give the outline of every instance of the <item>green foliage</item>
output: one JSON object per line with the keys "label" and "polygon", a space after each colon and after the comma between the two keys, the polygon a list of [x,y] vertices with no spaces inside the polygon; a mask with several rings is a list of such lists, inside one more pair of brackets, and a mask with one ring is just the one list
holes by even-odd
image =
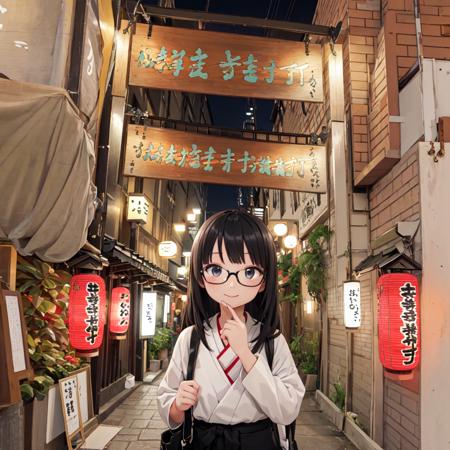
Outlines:
{"label": "green foliage", "polygon": [[341,384],[339,380],[338,382],[333,384],[335,391],[334,395],[333,393],[331,399],[334,402],[337,407],[343,411],[345,407],[345,396],[346,396],[344,388]]}
{"label": "green foliage", "polygon": [[325,258],[324,243],[328,241],[331,235],[331,232],[328,226],[321,224],[314,228],[314,229],[310,234],[308,240],[308,246],[307,250],[300,254],[298,258],[298,267],[300,272],[306,276],[308,292],[314,300],[320,302],[326,300],[326,263]]}
{"label": "green foliage", "polygon": [[280,256],[278,263],[279,282],[282,282],[285,277],[288,276],[287,283],[289,287],[289,294],[288,294],[281,298],[281,302],[289,301],[295,305],[298,301],[301,296],[300,288],[301,278],[301,273],[300,269],[297,265],[292,263],[292,252]]}
{"label": "green foliage", "polygon": [[71,372],[79,367],[80,362],[69,345],[68,330],[66,324],[69,293],[69,284],[71,275],[67,272],[55,270],[48,264],[35,258],[30,261],[24,259],[18,264],[17,281],[18,289],[21,293],[25,319],[28,333],[27,338],[29,356],[35,376],[32,381],[21,385],[22,398],[30,401],[34,396],[38,399],[43,399],[51,386],[59,379],[67,376]]}
{"label": "green foliage", "polygon": [[152,339],[151,345],[148,348],[149,358],[152,360],[157,359],[158,352],[165,349],[170,349],[172,345],[172,337],[174,333],[171,329],[167,328],[158,328],[155,335]]}
{"label": "green foliage", "polygon": [[304,336],[295,336],[290,343],[290,349],[297,367],[301,369],[304,374],[318,374],[318,355],[319,343],[317,339],[311,338],[307,338]]}

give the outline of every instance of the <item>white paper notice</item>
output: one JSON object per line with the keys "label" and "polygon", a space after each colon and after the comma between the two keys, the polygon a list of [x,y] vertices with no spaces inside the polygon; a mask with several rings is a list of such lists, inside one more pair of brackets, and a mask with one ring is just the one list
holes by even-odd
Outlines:
{"label": "white paper notice", "polygon": [[11,351],[12,355],[14,372],[18,372],[26,370],[26,364],[22,331],[21,319],[19,305],[20,298],[10,295],[5,295],[7,313],[8,319],[11,344]]}
{"label": "white paper notice", "polygon": [[63,414],[66,419],[67,433],[69,436],[79,430],[81,425],[80,420],[78,402],[78,397],[77,392],[78,388],[77,377],[75,376],[59,380],[61,393],[63,401]]}

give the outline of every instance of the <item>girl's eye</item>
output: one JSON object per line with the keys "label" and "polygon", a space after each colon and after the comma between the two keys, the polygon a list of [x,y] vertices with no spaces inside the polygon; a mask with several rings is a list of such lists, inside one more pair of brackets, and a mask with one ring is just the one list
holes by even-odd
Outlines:
{"label": "girl's eye", "polygon": [[252,279],[260,277],[262,274],[260,270],[255,267],[245,268],[245,278],[248,279]]}
{"label": "girl's eye", "polygon": [[222,275],[223,270],[220,266],[214,265],[213,266],[209,266],[206,270],[206,273],[214,277],[218,277]]}

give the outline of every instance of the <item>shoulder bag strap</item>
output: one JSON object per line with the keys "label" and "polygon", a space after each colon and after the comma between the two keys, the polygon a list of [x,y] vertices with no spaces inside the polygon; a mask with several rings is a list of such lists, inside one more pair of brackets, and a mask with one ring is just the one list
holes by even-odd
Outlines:
{"label": "shoulder bag strap", "polygon": [[[199,335],[195,326],[194,325],[192,332],[190,342],[189,358],[188,363],[186,380],[191,380],[193,379],[200,340]],[[193,434],[193,419],[192,408],[191,408],[185,412],[185,419],[183,423],[183,437],[181,442],[183,447],[192,442]]]}
{"label": "shoulder bag strap", "polygon": [[[268,363],[270,368],[272,369],[274,354],[274,338],[268,338],[265,343],[265,347]],[[294,448],[293,445],[295,437],[295,429],[296,421],[295,421],[285,427],[286,439],[288,440],[290,449]]]}

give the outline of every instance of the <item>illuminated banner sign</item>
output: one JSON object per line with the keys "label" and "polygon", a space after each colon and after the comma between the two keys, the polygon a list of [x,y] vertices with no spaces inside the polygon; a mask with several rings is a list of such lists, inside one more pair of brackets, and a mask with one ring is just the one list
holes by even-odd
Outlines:
{"label": "illuminated banner sign", "polygon": [[230,138],[136,125],[128,125],[128,131],[124,175],[195,182],[249,186],[258,186],[268,188],[307,192],[326,193],[326,147],[317,146],[281,143]]}
{"label": "illuminated banner sign", "polygon": [[319,44],[310,44],[307,55],[304,42],[298,42],[251,36],[171,27],[153,26],[150,39],[148,35],[148,25],[136,24],[136,33],[133,37],[130,65],[129,84],[136,86],[220,95],[319,102],[323,102],[322,59],[322,50]]}

